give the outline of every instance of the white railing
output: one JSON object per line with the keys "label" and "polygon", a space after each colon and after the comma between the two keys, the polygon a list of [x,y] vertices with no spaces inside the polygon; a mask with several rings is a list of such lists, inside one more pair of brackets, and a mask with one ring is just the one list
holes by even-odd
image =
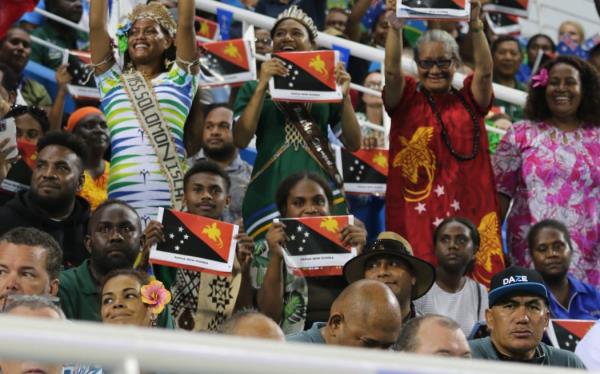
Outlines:
{"label": "white railing", "polygon": [[0,358],[7,359],[58,363],[67,362],[93,363],[106,369],[112,369],[121,374],[136,374],[140,371],[176,373],[198,373],[323,374],[339,373],[350,374],[402,373],[453,374],[565,374],[565,369],[464,359],[454,359],[361,349],[356,349],[309,344],[294,344],[216,335],[123,326],[105,325],[98,323],[71,322],[0,315]]}

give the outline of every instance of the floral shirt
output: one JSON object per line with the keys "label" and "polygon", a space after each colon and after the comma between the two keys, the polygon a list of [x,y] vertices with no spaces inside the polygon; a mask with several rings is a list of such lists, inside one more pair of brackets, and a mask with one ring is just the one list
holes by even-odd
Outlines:
{"label": "floral shirt", "polygon": [[543,219],[555,219],[563,222],[569,230],[574,245],[570,271],[579,279],[596,287],[600,285],[600,127],[585,126],[574,131],[565,132],[545,123],[525,121],[513,125],[501,141],[493,158],[493,165],[498,191],[513,199],[513,206],[508,217],[509,246],[516,264],[529,267],[531,260],[528,252],[527,233],[533,224]]}

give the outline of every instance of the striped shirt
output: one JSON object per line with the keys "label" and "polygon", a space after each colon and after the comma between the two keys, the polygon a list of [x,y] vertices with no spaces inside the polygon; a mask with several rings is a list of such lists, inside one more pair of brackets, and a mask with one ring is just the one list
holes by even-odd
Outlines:
{"label": "striped shirt", "polygon": [[[156,217],[157,207],[170,207],[171,203],[169,184],[161,169],[156,152],[139,122],[124,87],[120,68],[116,63],[107,71],[95,78],[101,93],[101,107],[106,116],[109,129],[111,145],[111,155],[108,194],[109,199],[120,199],[130,204],[135,208],[145,224]],[[183,140],[184,126],[198,83],[198,75],[191,75],[174,63],[170,71],[160,74],[151,81],[161,111],[170,131],[180,160],[185,163],[186,158]]]}

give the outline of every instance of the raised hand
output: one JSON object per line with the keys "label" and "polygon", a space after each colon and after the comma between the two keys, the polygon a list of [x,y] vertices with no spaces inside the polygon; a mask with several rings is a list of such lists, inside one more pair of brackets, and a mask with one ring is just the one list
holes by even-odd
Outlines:
{"label": "raised hand", "polygon": [[336,82],[341,86],[342,93],[345,98],[348,94],[350,89],[351,78],[350,74],[346,71],[343,62],[338,62],[335,67],[334,73],[335,73]]}
{"label": "raised hand", "polygon": [[266,235],[266,240],[269,246],[269,251],[271,251],[271,256],[275,255],[281,258],[283,257],[283,247],[288,238],[284,230],[285,226],[282,222],[273,222]]}

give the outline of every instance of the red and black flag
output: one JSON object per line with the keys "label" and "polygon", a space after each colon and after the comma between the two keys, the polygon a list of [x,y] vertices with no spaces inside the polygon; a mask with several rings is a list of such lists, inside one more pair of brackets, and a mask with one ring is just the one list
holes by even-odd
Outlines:
{"label": "red and black flag", "polygon": [[470,0],[399,0],[397,3],[397,16],[400,18],[427,19],[441,19],[464,20],[468,20],[470,13]]}
{"label": "red and black flag", "polygon": [[358,152],[351,153],[341,147],[336,153],[338,165],[343,176],[344,188],[346,192],[377,194],[385,193],[388,171],[388,149],[370,149],[372,150],[360,149]]}
{"label": "red and black flag", "polygon": [[288,267],[294,274],[306,276],[321,276],[340,275],[344,264],[356,255],[356,248],[345,246],[341,241],[341,230],[348,225],[353,223],[353,216],[325,216],[323,217],[308,217],[279,219],[285,226],[285,231],[288,238],[284,250],[284,258]]}
{"label": "red and black flag", "polygon": [[483,6],[483,9],[486,11],[501,12],[510,15],[527,18],[528,14],[528,6],[529,0],[493,0]]}
{"label": "red and black flag", "polygon": [[339,59],[339,52],[330,50],[325,51],[282,52],[273,54],[273,57],[280,59],[289,71],[288,75],[284,77],[280,76],[274,76],[270,82],[270,93],[273,100],[290,101],[317,102],[326,102],[339,101],[342,99],[341,90],[336,83],[335,74],[335,66]]}
{"label": "red and black flag", "polygon": [[196,35],[200,36],[200,37],[208,39],[215,40],[219,34],[219,25],[217,22],[213,21],[197,16],[195,18],[195,23]]}
{"label": "red and black flag", "polygon": [[239,85],[246,81],[256,79],[256,64],[250,41],[242,39],[233,39],[224,41],[214,42],[210,42],[202,44],[203,53],[200,58],[201,76],[201,85],[206,86],[227,85]]}
{"label": "red and black flag", "polygon": [[238,231],[239,226],[196,215],[168,209],[160,208],[157,218],[163,225],[163,232],[166,240],[157,244],[150,252],[150,262],[174,267],[220,274],[227,274],[231,273],[235,256],[236,242],[234,238]]}
{"label": "red and black flag", "polygon": [[494,34],[501,35],[515,35],[521,33],[521,27],[519,21],[519,17],[514,15],[496,12],[486,12],[485,17],[487,22]]}
{"label": "red and black flag", "polygon": [[559,319],[552,319],[548,331],[549,339],[555,347],[575,352],[576,347],[579,342],[592,327],[596,321],[592,320],[581,320]]}
{"label": "red and black flag", "polygon": [[12,25],[22,17],[24,13],[28,12],[33,11],[37,4],[39,0],[2,0],[0,3],[0,39],[4,37],[5,33],[9,30]]}
{"label": "red and black flag", "polygon": [[75,101],[100,101],[100,92],[97,87],[93,75],[93,71],[88,67],[91,62],[91,56],[89,52],[70,50],[68,53],[68,66],[67,70],[73,79],[71,81],[67,86],[69,92]]}

